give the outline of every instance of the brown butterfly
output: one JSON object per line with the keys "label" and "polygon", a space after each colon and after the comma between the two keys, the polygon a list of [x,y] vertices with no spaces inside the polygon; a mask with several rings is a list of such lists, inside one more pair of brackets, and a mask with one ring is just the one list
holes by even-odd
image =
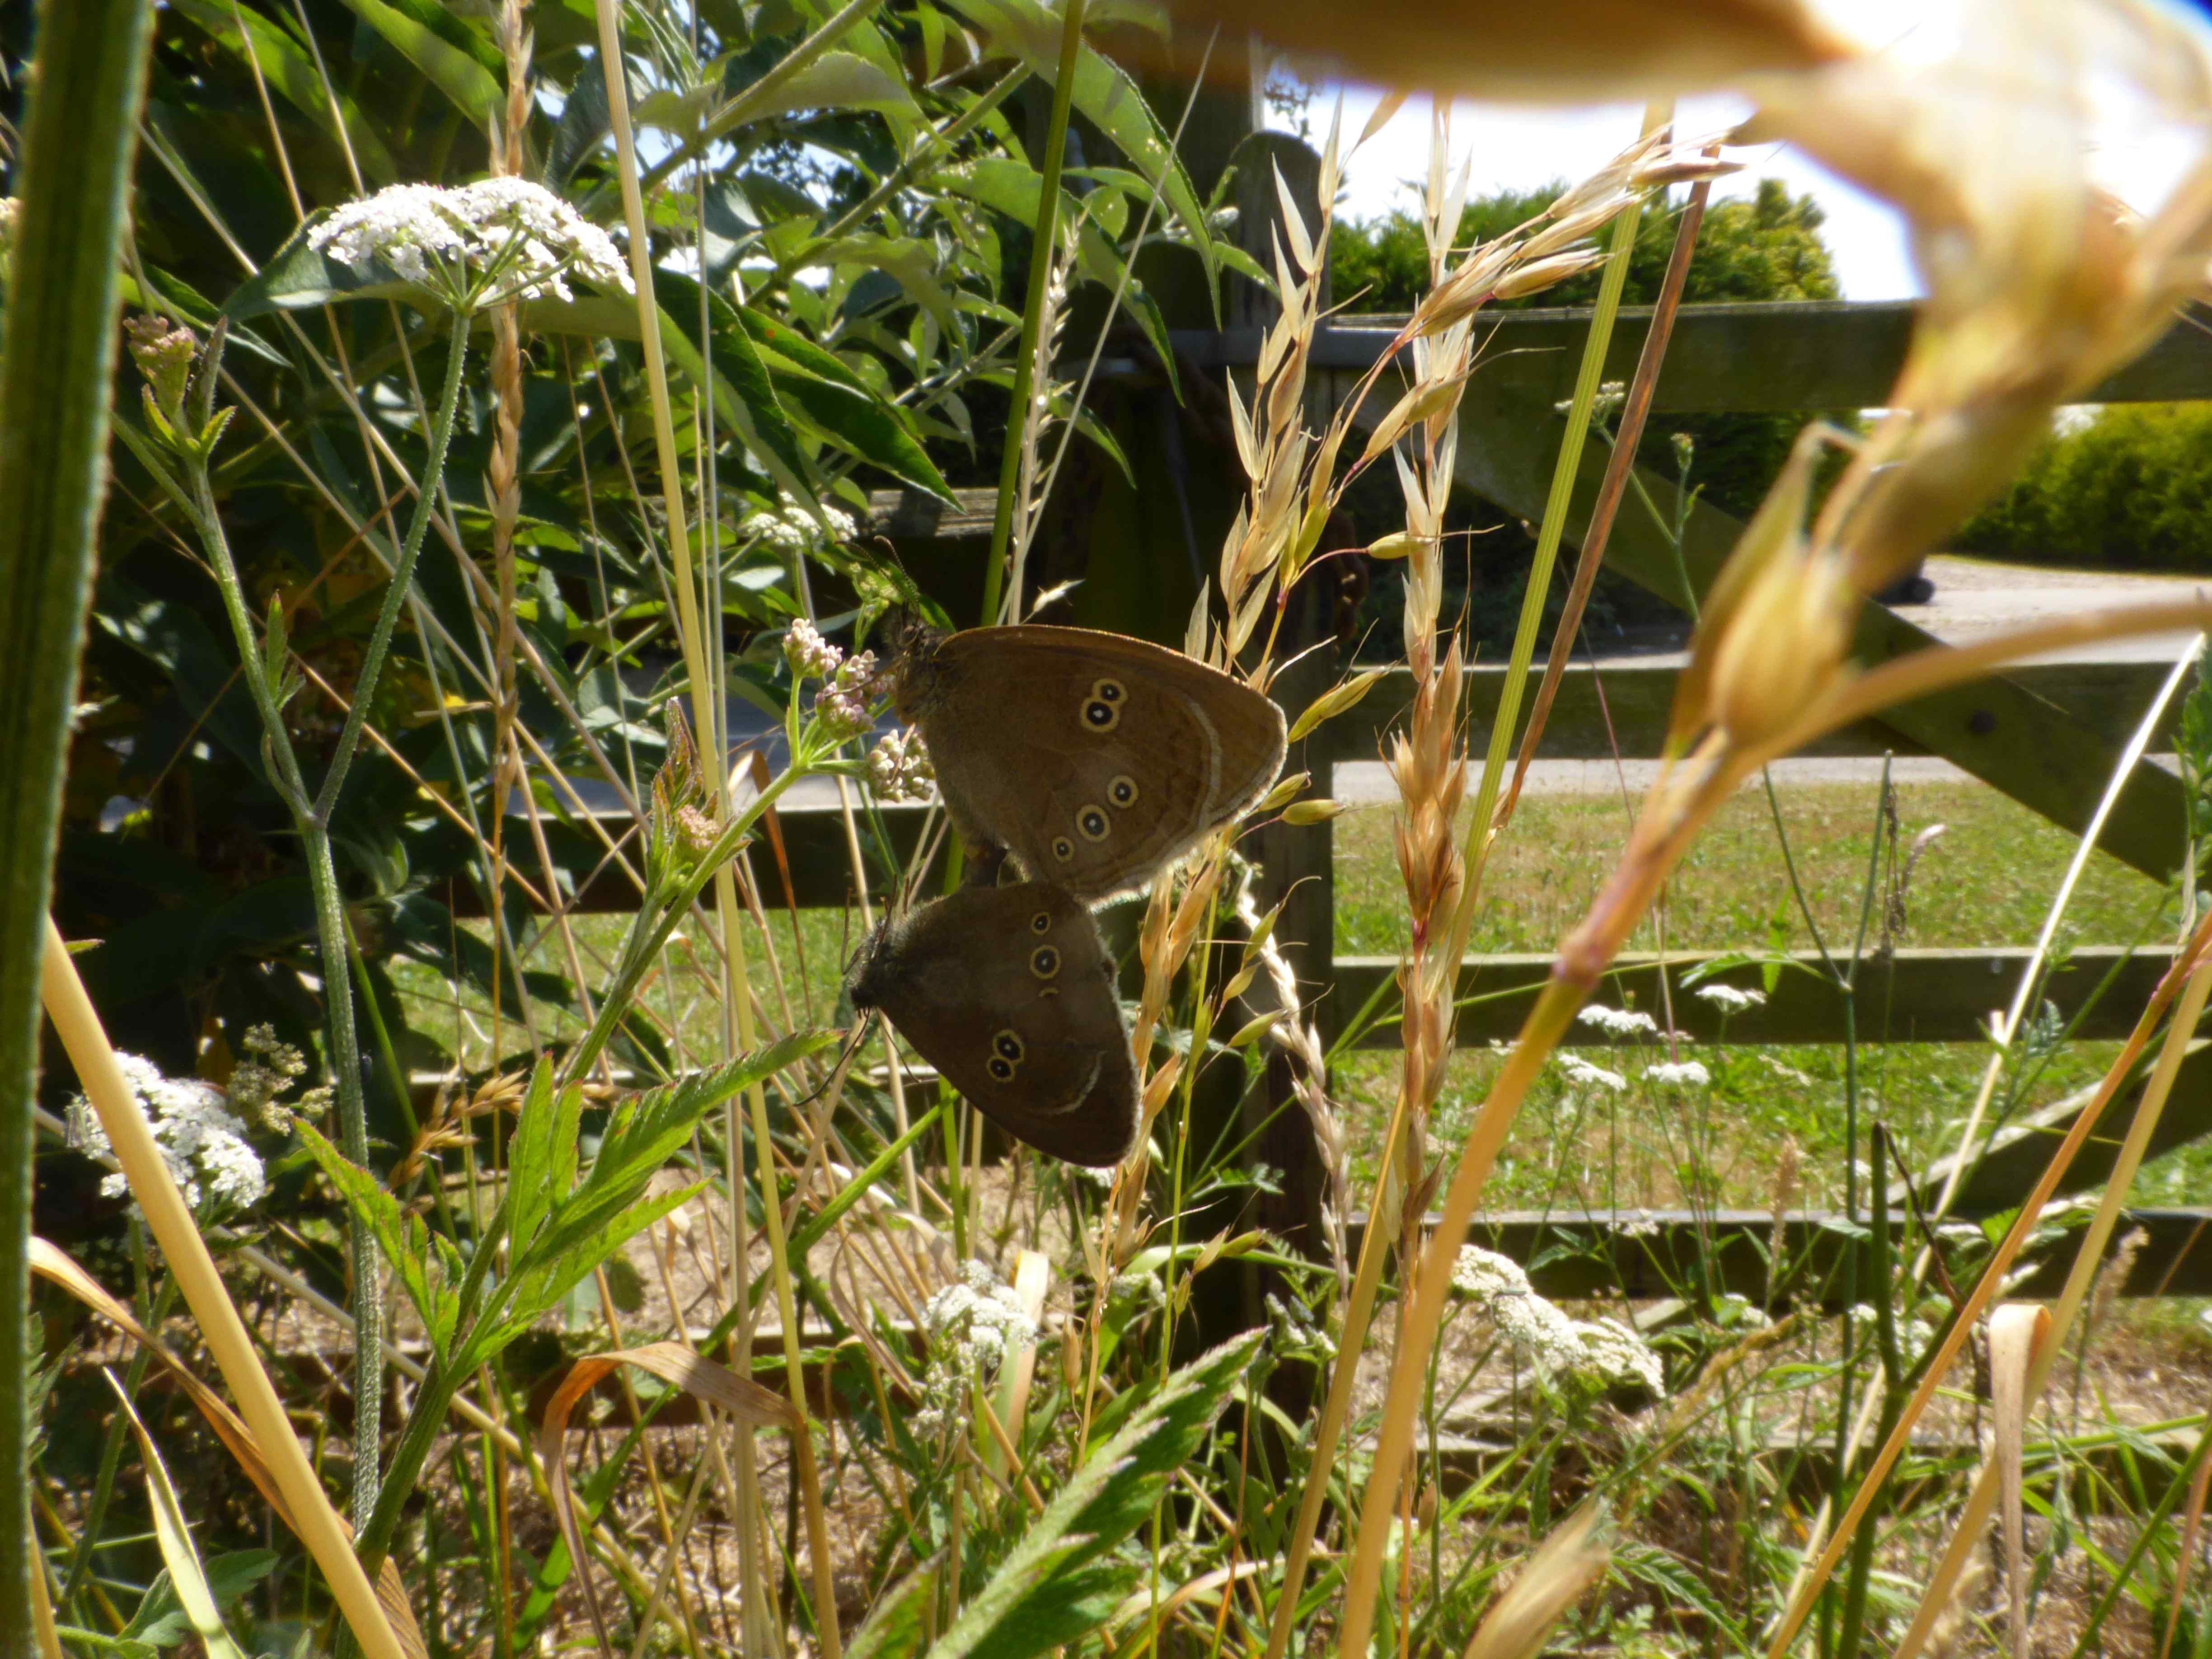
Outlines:
{"label": "brown butterfly", "polygon": [[1140,888],[1156,871],[1249,807],[1275,781],[1285,751],[1282,713],[1261,693],[1174,650],[1110,633],[1041,625],[984,627],[950,635],[910,625],[897,641],[893,696],[902,718],[919,726],[949,812],[990,867],[994,851],[1010,850],[1029,877],[1056,884],[1090,903]]}
{"label": "brown butterfly", "polygon": [[1114,982],[1113,968],[1088,909],[1076,896],[1056,885],[1035,882],[999,887],[971,886],[879,926],[847,989],[856,1009],[876,1009],[974,1105],[1018,1139],[1064,1161],[1097,1168],[1118,1164],[1135,1140],[1139,1101],[1130,1042]]}

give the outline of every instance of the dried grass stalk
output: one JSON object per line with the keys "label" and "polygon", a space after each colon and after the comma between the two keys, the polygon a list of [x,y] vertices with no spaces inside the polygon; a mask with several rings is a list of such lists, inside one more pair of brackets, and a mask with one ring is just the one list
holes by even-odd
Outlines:
{"label": "dried grass stalk", "polygon": [[264,1456],[295,1528],[326,1578],[351,1631],[369,1659],[407,1659],[407,1651],[353,1551],[349,1534],[295,1437],[286,1411],[228,1293],[76,971],[64,939],[50,921],[41,972],[41,999],[173,1275]]}
{"label": "dried grass stalk", "polygon": [[1587,1503],[1552,1534],[1487,1614],[1465,1651],[1464,1659],[1533,1659],[1544,1645],[1547,1636],[1563,1613],[1603,1572],[1610,1559],[1610,1550],[1600,1540],[1605,1513],[1595,1503]]}

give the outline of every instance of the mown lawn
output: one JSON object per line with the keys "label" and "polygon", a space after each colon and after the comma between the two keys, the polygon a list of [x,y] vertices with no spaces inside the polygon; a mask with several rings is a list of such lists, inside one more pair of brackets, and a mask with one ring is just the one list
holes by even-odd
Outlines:
{"label": "mown lawn", "polygon": [[[1861,1157],[1868,1123],[1883,1120],[1908,1158],[1929,1160],[1952,1149],[1990,1056],[1984,1044],[1745,1048],[1648,1042],[1635,1049],[1586,1049],[1585,1058],[1627,1079],[1625,1092],[1547,1080],[1528,1103],[1492,1186],[1489,1202],[1500,1206],[1663,1207],[1689,1202],[1763,1208],[1771,1200],[1786,1141],[1799,1149],[1802,1195],[1817,1203],[1839,1200],[1844,1188],[1847,1086],[1855,1086]],[[1808,910],[1831,953],[1847,957],[1857,933],[1877,823],[1878,789],[1872,784],[1789,786],[1778,792],[1780,824],[1757,784],[1734,797],[1702,837],[1635,943],[1641,949],[1811,949]],[[1990,788],[1960,782],[1896,787],[1897,844],[1901,855],[1929,825],[1943,825],[1913,870],[1899,945],[1960,947],[2032,942],[2078,843],[2072,836]],[[1548,951],[1583,913],[1626,834],[1627,811],[1618,794],[1528,798],[1492,860],[1474,948],[1498,951]],[[1404,933],[1387,808],[1359,810],[1338,821],[1338,948],[1347,954],[1395,952]],[[2083,873],[2060,934],[2063,944],[2130,944],[2170,936],[2170,900],[2159,884],[2100,854]],[[2028,1110],[2095,1080],[2115,1045],[2081,1042],[2051,1058],[2014,1097]],[[1341,1078],[1368,1144],[1377,1136],[1392,1097],[1393,1055],[1351,1055]],[[1457,1060],[1434,1129],[1441,1141],[1456,1141],[1497,1065],[1494,1054],[1474,1051]],[[2144,1171],[2137,1196],[2171,1202],[2212,1190],[2212,1153],[2182,1153]],[[1711,1073],[1710,1088],[1656,1086],[1644,1077],[1652,1063],[1694,1059]],[[1992,1007],[2010,999],[2009,981],[1991,986]],[[1868,939],[1878,938],[1884,917],[1877,901]]]}

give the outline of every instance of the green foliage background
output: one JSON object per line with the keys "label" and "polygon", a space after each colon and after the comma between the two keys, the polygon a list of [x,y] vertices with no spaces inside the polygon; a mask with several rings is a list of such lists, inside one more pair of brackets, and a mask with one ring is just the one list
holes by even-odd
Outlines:
{"label": "green foliage background", "polygon": [[2077,568],[2163,570],[2195,574],[2212,568],[2212,405],[2199,404],[2115,405],[2096,410],[2085,422],[2052,434],[2009,487],[1964,527],[1957,540],[1962,548],[2019,560]]}

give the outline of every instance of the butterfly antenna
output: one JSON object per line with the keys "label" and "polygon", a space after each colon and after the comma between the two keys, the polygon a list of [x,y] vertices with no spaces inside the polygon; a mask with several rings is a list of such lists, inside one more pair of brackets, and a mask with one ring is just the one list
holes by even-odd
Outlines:
{"label": "butterfly antenna", "polygon": [[867,1041],[877,1017],[872,1011],[864,1012],[849,1035],[829,1074],[816,1089],[794,1101],[792,1109],[795,1113],[811,1105],[834,1089],[842,1093],[844,1080],[854,1060]]}

